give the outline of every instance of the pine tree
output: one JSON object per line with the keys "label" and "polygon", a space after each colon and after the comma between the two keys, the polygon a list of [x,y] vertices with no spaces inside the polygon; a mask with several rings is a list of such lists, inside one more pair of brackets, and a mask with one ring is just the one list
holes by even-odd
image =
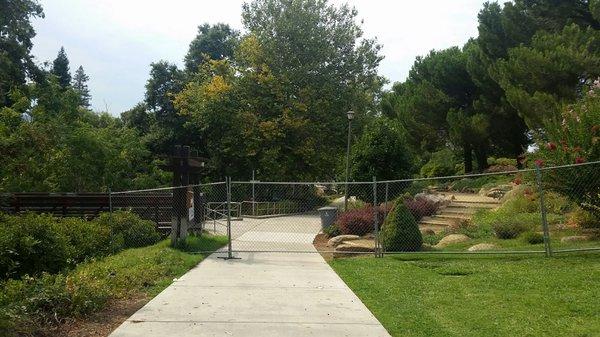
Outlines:
{"label": "pine tree", "polygon": [[80,96],[80,105],[86,108],[90,108],[90,103],[91,97],[89,89],[87,83],[89,79],[89,76],[85,74],[83,67],[79,66],[75,73],[72,86],[78,92]]}
{"label": "pine tree", "polygon": [[51,72],[58,77],[59,84],[64,88],[68,87],[71,83],[71,76],[69,66],[69,61],[63,46],[61,48],[56,58],[53,62],[53,66]]}

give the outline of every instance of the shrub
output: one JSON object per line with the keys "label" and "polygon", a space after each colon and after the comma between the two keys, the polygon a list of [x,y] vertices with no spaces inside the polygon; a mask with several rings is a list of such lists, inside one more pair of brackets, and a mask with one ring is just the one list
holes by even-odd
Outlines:
{"label": "shrub", "polygon": [[116,211],[111,214],[109,213],[104,213],[94,222],[96,222],[103,226],[108,226],[111,230],[114,240],[113,244],[118,245],[122,243],[124,248],[140,247],[154,244],[160,240],[160,234],[156,231],[155,224],[150,221],[142,219],[134,213],[125,211]]}
{"label": "shrub", "polygon": [[542,234],[538,232],[530,231],[522,234],[521,237],[524,241],[530,244],[540,244],[544,242],[544,238]]}
{"label": "shrub", "polygon": [[516,166],[508,165],[493,165],[484,170],[484,172],[489,173],[506,172],[510,172],[518,170]]}
{"label": "shrub", "polygon": [[399,199],[393,209],[387,217],[382,227],[381,234],[380,236],[383,247],[386,251],[416,251],[420,250],[423,242],[422,236],[417,223],[409,210],[400,199]]}
{"label": "shrub", "polygon": [[594,214],[585,210],[581,209],[577,209],[576,211],[571,214],[569,218],[569,222],[573,225],[581,228],[590,229],[600,229],[600,218]]}
{"label": "shrub", "polygon": [[34,275],[43,272],[57,272],[67,266],[69,249],[67,238],[57,230],[56,219],[51,216],[30,213],[20,216],[4,216],[0,225],[0,278],[19,276],[26,274]]}
{"label": "shrub", "polygon": [[93,221],[88,221],[78,218],[66,218],[62,219],[57,219],[57,231],[66,238],[68,244],[67,246],[69,261],[71,263],[78,263],[83,261],[88,258],[92,257],[103,256],[114,253],[123,248],[120,245],[113,241],[111,231],[109,227]]}
{"label": "shrub", "polygon": [[420,171],[420,175],[423,177],[437,177],[450,176],[456,174],[456,164],[458,161],[455,156],[453,152],[449,149],[445,148],[437,152],[432,153],[431,158],[425,165],[423,165]]}
{"label": "shrub", "polygon": [[439,204],[429,199],[421,197],[413,198],[404,199],[404,204],[408,209],[413,216],[416,221],[420,221],[423,217],[432,215],[436,213],[439,208]]}
{"label": "shrub", "polygon": [[334,223],[330,226],[324,229],[324,232],[329,238],[341,235],[341,232],[338,225]]}
{"label": "shrub", "polygon": [[524,224],[520,222],[498,222],[493,225],[493,229],[497,238],[502,239],[513,239],[530,229],[529,227]]}
{"label": "shrub", "polygon": [[55,273],[72,266],[89,258],[103,256],[117,252],[123,248],[144,246],[156,243],[160,238],[152,222],[140,219],[137,215],[127,212],[114,212],[111,222],[110,214],[102,214],[99,219],[91,221],[75,218],[60,219],[47,215],[30,213],[18,216],[0,216],[0,278],[17,278],[26,274],[37,275],[43,272]]}
{"label": "shrub", "polygon": [[516,159],[508,158],[502,158],[504,157],[499,158],[489,157],[487,160],[488,165],[491,166],[510,166],[514,167],[518,164],[517,163]]}
{"label": "shrub", "polygon": [[[379,207],[373,207],[371,204],[365,207],[357,209],[351,209],[338,215],[335,223],[338,227],[341,234],[351,234],[360,236],[371,233],[375,230],[374,219],[375,212],[381,213]],[[381,214],[378,214],[379,225],[382,218]]]}
{"label": "shrub", "polygon": [[[600,160],[600,108],[600,90],[599,86],[595,86],[575,103],[564,107],[561,114],[558,118],[548,118],[543,120],[544,132],[537,136],[538,151],[533,159],[538,160],[545,166],[576,164]],[[586,165],[588,166],[568,167],[543,171],[542,180],[545,188],[552,190],[565,196],[582,208],[600,217],[600,199],[597,194],[600,189],[600,179],[598,179],[598,165]]]}

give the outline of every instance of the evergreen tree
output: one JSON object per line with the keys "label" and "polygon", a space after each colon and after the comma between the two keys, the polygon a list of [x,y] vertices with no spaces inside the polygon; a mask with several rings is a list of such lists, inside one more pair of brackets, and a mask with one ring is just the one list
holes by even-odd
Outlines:
{"label": "evergreen tree", "polygon": [[33,62],[30,52],[32,47],[32,39],[36,35],[29,19],[44,16],[42,8],[36,1],[28,0],[2,0],[0,3],[0,107],[10,106],[14,102],[9,97],[9,91],[15,88],[20,88],[24,86],[27,78],[34,78],[41,73]]}
{"label": "evergreen tree", "polygon": [[71,83],[71,76],[69,66],[69,61],[63,46],[61,48],[56,58],[53,62],[53,66],[50,72],[58,77],[58,81],[62,88],[68,87]]}
{"label": "evergreen tree", "polygon": [[90,101],[91,97],[89,89],[87,83],[89,79],[89,76],[85,74],[83,67],[79,66],[77,70],[73,79],[73,88],[79,93],[80,97],[80,105],[86,108],[90,108]]}

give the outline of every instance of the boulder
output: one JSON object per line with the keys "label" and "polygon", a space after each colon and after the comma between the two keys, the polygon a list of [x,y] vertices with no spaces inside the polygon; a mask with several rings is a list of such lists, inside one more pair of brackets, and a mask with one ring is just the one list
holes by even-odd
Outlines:
{"label": "boulder", "polygon": [[470,240],[471,239],[467,236],[462,234],[450,234],[441,239],[435,246],[437,248],[443,248],[451,244],[465,242]]}
{"label": "boulder", "polygon": [[361,238],[360,236],[356,235],[339,235],[328,240],[327,245],[327,246],[331,247],[335,247],[345,241],[357,240]]}
{"label": "boulder", "polygon": [[434,230],[430,228],[425,228],[420,230],[422,235],[424,236],[429,235],[434,235],[436,234]]}
{"label": "boulder", "polygon": [[435,251],[436,249],[435,247],[429,244],[425,243],[423,243],[421,249],[421,251]]}
{"label": "boulder", "polygon": [[437,206],[438,208],[447,206],[451,203],[454,198],[452,195],[448,196],[443,195],[441,194],[419,193],[417,194],[416,194],[414,198],[417,199],[423,199]]}
{"label": "boulder", "polygon": [[357,254],[355,253],[373,253],[375,250],[375,242],[371,240],[356,240],[352,241],[348,241],[338,245],[334,250],[333,257],[352,256]]}
{"label": "boulder", "polygon": [[478,251],[494,250],[498,248],[496,245],[490,243],[482,243],[471,246],[467,250],[471,252]]}
{"label": "boulder", "polygon": [[484,189],[480,190],[480,195],[496,199],[502,199],[507,193],[513,189],[513,185],[501,185],[488,189],[490,190]]}
{"label": "boulder", "polygon": [[561,238],[561,243],[577,242],[581,242],[588,241],[590,238],[587,236],[579,235],[581,236],[566,236]]}

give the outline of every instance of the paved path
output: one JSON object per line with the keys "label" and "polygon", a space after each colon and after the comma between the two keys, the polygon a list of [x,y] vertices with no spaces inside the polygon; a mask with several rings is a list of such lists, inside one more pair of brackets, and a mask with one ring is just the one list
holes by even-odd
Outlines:
{"label": "paved path", "polygon": [[235,254],[242,259],[226,261],[218,258],[220,253],[213,254],[172,284],[113,332],[112,337],[139,336],[149,337],[158,336],[264,336],[389,336],[387,332],[364,305],[314,249],[311,243],[314,236],[318,231],[314,217],[286,217],[266,221],[244,220],[235,224],[233,247],[243,248],[277,250],[283,248],[291,248],[314,253],[267,253],[249,252]]}

